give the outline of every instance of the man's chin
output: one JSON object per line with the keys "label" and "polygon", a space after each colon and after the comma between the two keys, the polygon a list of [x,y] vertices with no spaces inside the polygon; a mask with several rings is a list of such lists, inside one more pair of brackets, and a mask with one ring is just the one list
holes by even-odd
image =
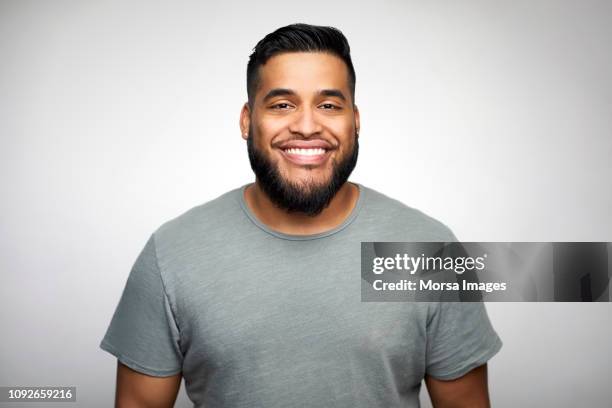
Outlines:
{"label": "man's chin", "polygon": [[293,190],[302,192],[304,194],[309,194],[315,191],[319,191],[323,189],[327,189],[331,188],[331,176],[323,178],[303,177],[298,177],[288,178],[282,177],[282,182],[285,187]]}
{"label": "man's chin", "polygon": [[302,213],[309,216],[314,216],[318,215],[328,206],[338,190],[332,183],[324,184],[294,184],[290,182],[279,182],[274,189],[270,189],[270,185],[261,185],[274,204],[280,208],[293,213]]}
{"label": "man's chin", "polygon": [[330,183],[326,183],[314,182],[311,180],[297,179],[281,179],[282,190],[289,191],[293,194],[297,196],[302,196],[304,197],[312,194],[318,191],[324,190],[330,188]]}

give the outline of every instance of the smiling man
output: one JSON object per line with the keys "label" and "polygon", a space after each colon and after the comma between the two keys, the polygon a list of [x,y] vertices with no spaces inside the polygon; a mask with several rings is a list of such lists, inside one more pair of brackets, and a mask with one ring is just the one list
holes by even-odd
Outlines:
{"label": "smiling man", "polygon": [[256,46],[247,66],[247,101],[242,109],[239,121],[255,180],[164,223],[151,235],[135,263],[101,347],[118,358],[116,403],[118,407],[172,407],[183,377],[189,398],[198,407],[418,407],[421,383],[426,382],[434,407],[485,407],[489,405],[486,363],[501,348],[501,341],[493,329],[482,303],[361,302],[360,250],[362,241],[455,241],[453,233],[440,222],[373,189],[347,180],[357,163],[360,120],[355,100],[355,75],[346,38],[335,28],[297,24],[283,27],[266,36]]}

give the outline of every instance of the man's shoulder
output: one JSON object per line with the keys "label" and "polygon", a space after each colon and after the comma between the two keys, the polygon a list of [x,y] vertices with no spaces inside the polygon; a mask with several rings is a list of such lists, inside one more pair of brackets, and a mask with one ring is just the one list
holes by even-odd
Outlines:
{"label": "man's shoulder", "polygon": [[158,227],[154,234],[158,239],[177,239],[182,237],[187,239],[193,234],[208,234],[213,231],[220,229],[227,228],[228,220],[235,220],[237,213],[241,211],[240,208],[239,195],[242,187],[238,187],[222,194],[210,200],[195,206],[164,222]]}
{"label": "man's shoulder", "polygon": [[400,231],[414,231],[415,236],[426,236],[431,237],[431,240],[438,240],[448,242],[457,240],[454,234],[449,227],[439,220],[416,208],[410,206],[377,190],[366,186],[359,185],[364,188],[367,198],[367,208],[364,215],[373,222],[378,222]]}

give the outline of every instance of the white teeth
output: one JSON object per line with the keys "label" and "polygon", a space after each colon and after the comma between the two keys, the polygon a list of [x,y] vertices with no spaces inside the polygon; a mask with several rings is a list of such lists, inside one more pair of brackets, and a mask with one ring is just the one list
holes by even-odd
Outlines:
{"label": "white teeth", "polygon": [[285,149],[285,152],[292,154],[311,156],[324,154],[325,153],[325,149],[321,148],[310,148],[306,149],[298,148],[288,148],[290,149]]}

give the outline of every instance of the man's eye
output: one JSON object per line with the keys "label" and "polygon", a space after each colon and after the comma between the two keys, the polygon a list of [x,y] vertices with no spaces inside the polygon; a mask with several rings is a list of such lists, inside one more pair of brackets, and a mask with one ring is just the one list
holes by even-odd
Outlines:
{"label": "man's eye", "polygon": [[326,103],[326,104],[319,105],[325,109],[341,109],[335,105],[330,103]]}
{"label": "man's eye", "polygon": [[286,109],[290,107],[291,106],[287,103],[281,103],[270,106],[273,109]]}

